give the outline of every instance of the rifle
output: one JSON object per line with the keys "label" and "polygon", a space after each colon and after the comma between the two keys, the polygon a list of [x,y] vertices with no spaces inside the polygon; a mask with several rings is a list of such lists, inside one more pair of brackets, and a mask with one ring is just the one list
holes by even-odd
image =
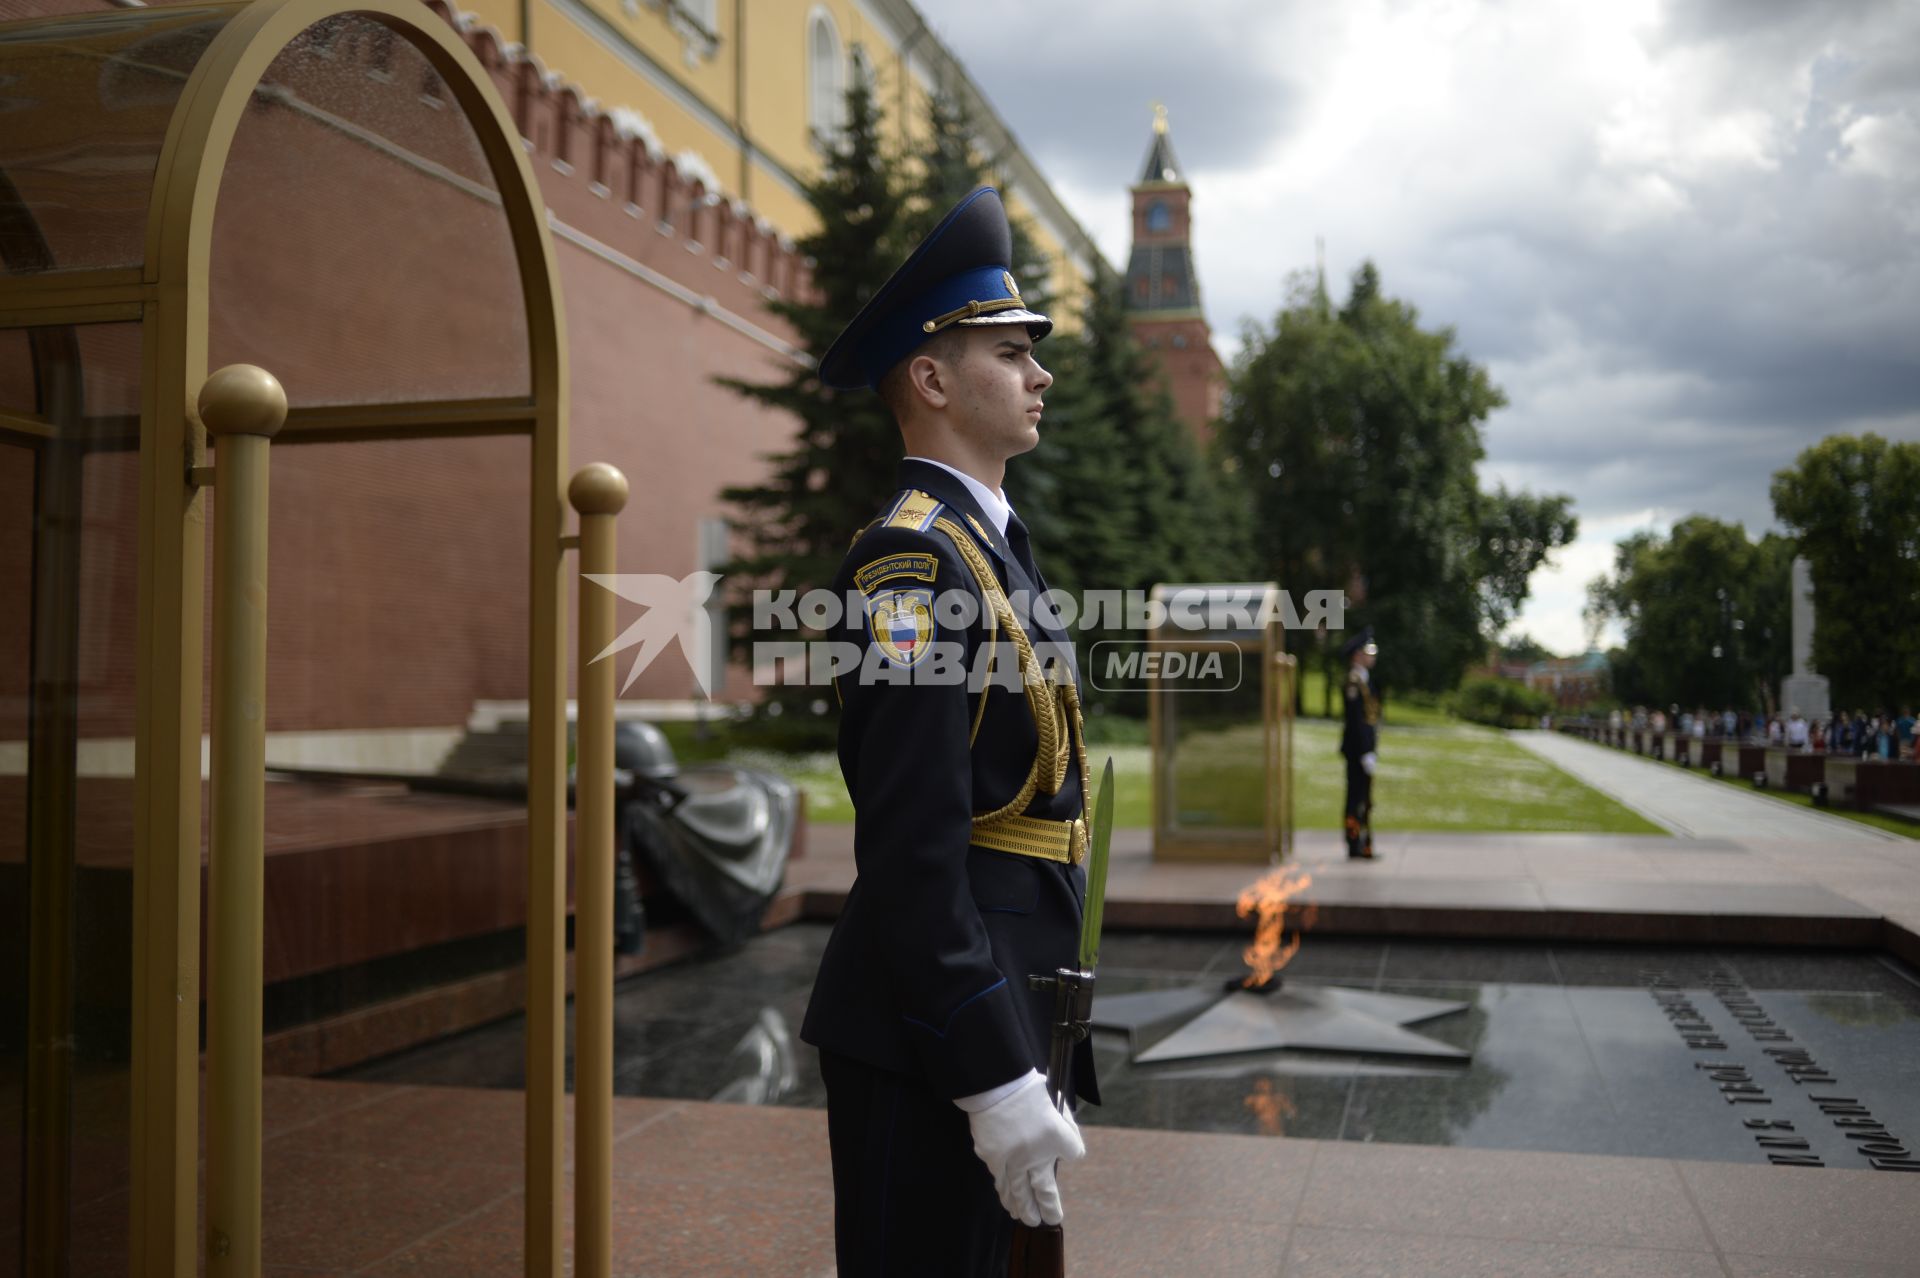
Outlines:
{"label": "rifle", "polygon": [[[1046,1083],[1050,1097],[1057,1105],[1071,1083],[1073,1049],[1088,1037],[1102,923],[1113,814],[1113,765],[1110,757],[1103,772],[1090,830],[1087,881],[1078,967],[1057,969],[1054,974],[1029,976],[1030,989],[1053,991],[1054,1003]],[[1064,1237],[1062,1226],[1043,1224],[1034,1228],[1016,1221],[1009,1257],[1009,1278],[1065,1278]]]}

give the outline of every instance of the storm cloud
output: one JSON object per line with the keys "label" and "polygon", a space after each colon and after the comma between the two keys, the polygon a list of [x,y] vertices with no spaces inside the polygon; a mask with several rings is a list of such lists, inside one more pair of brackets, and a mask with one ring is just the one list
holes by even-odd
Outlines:
{"label": "storm cloud", "polygon": [[1920,439],[1920,5],[1858,2],[1383,3],[1300,6],[1206,1],[1179,14],[1142,0],[925,0],[923,10],[1112,261],[1126,259],[1128,196],[1150,138],[1150,99],[1168,104],[1174,145],[1195,191],[1195,249],[1205,305],[1223,355],[1232,358],[1244,320],[1267,321],[1282,303],[1288,274],[1313,266],[1318,238],[1335,292],[1363,258],[1378,263],[1386,290],[1417,305],[1426,324],[1453,326],[1466,353],[1488,365],[1512,402],[1488,422],[1485,480],[1574,495],[1583,537],[1540,576],[1520,626],[1562,651],[1584,643],[1579,607],[1586,579],[1606,567],[1619,535],[1696,511],[1770,527],[1769,478],[1808,445],[1835,431]]}

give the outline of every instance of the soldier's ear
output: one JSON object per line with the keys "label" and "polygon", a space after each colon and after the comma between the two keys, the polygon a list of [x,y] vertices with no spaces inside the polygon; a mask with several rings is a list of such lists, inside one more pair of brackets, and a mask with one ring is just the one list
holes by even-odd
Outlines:
{"label": "soldier's ear", "polygon": [[947,407],[950,395],[949,370],[933,351],[923,351],[910,358],[906,372],[909,394],[933,409]]}

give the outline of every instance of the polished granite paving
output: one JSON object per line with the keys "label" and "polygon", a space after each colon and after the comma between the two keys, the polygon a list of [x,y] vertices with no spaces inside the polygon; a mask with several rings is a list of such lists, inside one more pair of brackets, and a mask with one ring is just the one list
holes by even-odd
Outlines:
{"label": "polished granite paving", "polygon": [[[1456,943],[1311,936],[1284,979],[1464,1001],[1468,1008],[1410,1028],[1473,1054],[1467,1066],[1296,1052],[1269,1052],[1151,1067],[1131,1064],[1125,1036],[1101,1032],[1095,1041],[1106,1104],[1083,1114],[1089,1126],[1758,1163],[1804,1157],[1826,1166],[1866,1168],[1866,1158],[1811,1096],[1844,1096],[1892,1134],[1920,1142],[1920,988],[1913,973],[1884,956],[1851,952]],[[827,927],[803,923],[763,935],[731,954],[683,963],[621,983],[616,996],[616,1088],[621,1095],[684,1100],[734,1100],[813,1108],[824,1104],[814,1051],[795,1038]],[[1238,971],[1240,940],[1219,935],[1122,933],[1107,938],[1101,988],[1114,993],[1218,983]],[[523,1024],[516,1018],[341,1075],[358,1081],[499,1088],[521,1086]],[[1706,1025],[1693,1047],[1675,1025]],[[1764,1016],[1763,1038],[1741,1028]]]}
{"label": "polished granite paving", "polygon": [[[1104,1127],[1087,1131],[1088,1158],[1063,1170],[1068,1272],[1081,1278],[1484,1278],[1488,1275],[1665,1278],[1831,1278],[1913,1274],[1920,1247],[1920,1177],[1848,1170],[1817,1173],[1731,1163],[1186,1133]],[[268,1078],[264,1098],[263,1278],[520,1278],[525,1272],[524,1097],[512,1091]],[[614,1278],[832,1278],[832,1204],[824,1113],[814,1109],[619,1098],[613,1107],[612,1228]],[[81,1213],[73,1274],[127,1274],[125,1228],[100,1228],[125,1210],[125,1193]],[[559,1215],[564,1245],[573,1211],[563,1192]]]}

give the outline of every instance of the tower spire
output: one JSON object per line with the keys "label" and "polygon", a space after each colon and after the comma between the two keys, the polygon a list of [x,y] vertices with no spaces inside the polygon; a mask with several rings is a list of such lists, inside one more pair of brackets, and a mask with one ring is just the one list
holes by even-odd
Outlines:
{"label": "tower spire", "polygon": [[1142,185],[1157,183],[1177,184],[1185,182],[1171,146],[1167,109],[1164,104],[1156,101],[1151,104],[1154,115],[1151,147],[1138,183]]}

